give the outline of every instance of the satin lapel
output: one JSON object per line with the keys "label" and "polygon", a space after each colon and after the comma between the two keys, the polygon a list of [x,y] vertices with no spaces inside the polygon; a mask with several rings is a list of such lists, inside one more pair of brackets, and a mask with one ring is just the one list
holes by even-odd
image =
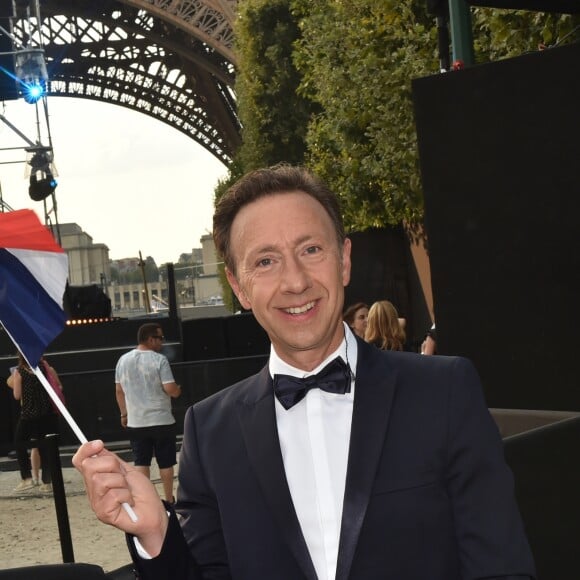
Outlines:
{"label": "satin lapel", "polygon": [[386,434],[396,381],[396,373],[385,359],[383,352],[358,340],[358,355],[354,402],[348,464],[337,567],[336,580],[347,580],[349,574],[361,529],[365,516]]}
{"label": "satin lapel", "polygon": [[258,377],[254,386],[255,399],[249,398],[238,405],[238,414],[249,459],[273,516],[279,527],[282,536],[308,580],[316,580],[317,576],[295,512],[285,474],[276,424],[272,383],[267,368]]}

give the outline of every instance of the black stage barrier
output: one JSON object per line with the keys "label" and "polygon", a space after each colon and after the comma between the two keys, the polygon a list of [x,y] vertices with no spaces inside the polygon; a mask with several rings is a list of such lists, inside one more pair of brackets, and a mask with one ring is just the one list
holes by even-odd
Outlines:
{"label": "black stage barrier", "polygon": [[580,211],[578,160],[580,84],[580,42],[569,45],[412,81],[425,204],[425,219],[428,238],[439,353],[464,355],[473,360],[483,380],[489,407],[580,411],[577,364],[579,254],[576,250]]}
{"label": "black stage barrier", "polygon": [[201,318],[182,321],[183,353],[183,360],[189,361],[196,360],[207,360],[221,358],[251,356],[269,353],[270,342],[264,330],[258,323],[252,312],[243,312],[238,314],[220,317]]}
{"label": "black stage barrier", "polygon": [[96,565],[80,563],[70,563],[68,564],[42,565],[9,569],[5,570],[0,570],[0,580],[80,580],[104,580],[108,577],[104,572],[102,568]]}
{"label": "black stage barrier", "polygon": [[225,317],[209,318],[204,318],[185,320],[182,323],[183,349],[183,354],[184,360],[207,360],[227,357],[227,340],[225,326]]}
{"label": "black stage barrier", "polygon": [[[115,397],[114,370],[94,371],[75,373],[64,373],[60,376],[66,398],[66,406],[81,430],[89,440],[99,438],[106,442],[125,441],[127,436],[120,423],[119,412]],[[171,365],[176,382],[182,386],[182,393],[180,397],[172,400],[173,410],[177,425],[178,433],[182,433],[184,415],[189,406],[234,383],[259,371],[267,361],[267,355],[178,363]],[[64,419],[60,416],[60,446],[78,445],[77,437]],[[16,423],[16,417],[12,417],[11,430],[6,429],[0,432],[0,454],[7,454],[13,447],[13,429]],[[3,406],[2,402],[11,400],[11,391],[5,387],[0,390],[0,412]]]}
{"label": "black stage barrier", "polygon": [[270,341],[264,329],[260,326],[252,312],[246,312],[224,318],[228,357],[241,357],[259,355],[268,355],[270,351]]}
{"label": "black stage barrier", "polygon": [[64,564],[40,565],[16,568],[4,570],[0,570],[0,580],[113,580],[135,580],[135,575],[131,564],[105,574],[102,568],[96,565],[84,563],[66,563]]}
{"label": "black stage barrier", "polygon": [[572,418],[503,439],[506,459],[514,474],[516,495],[536,563],[539,580],[569,580],[580,577],[580,551],[577,544],[580,534],[580,464],[578,457],[580,434],[580,418]]}

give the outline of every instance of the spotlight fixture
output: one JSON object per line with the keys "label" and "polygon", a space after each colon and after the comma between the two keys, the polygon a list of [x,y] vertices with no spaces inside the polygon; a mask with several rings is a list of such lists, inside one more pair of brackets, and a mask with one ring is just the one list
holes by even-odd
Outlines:
{"label": "spotlight fixture", "polygon": [[47,147],[38,146],[27,149],[32,155],[28,162],[31,168],[29,184],[29,195],[32,200],[37,201],[41,201],[53,194],[57,184],[52,166],[53,153],[51,148]]}
{"label": "spotlight fixture", "polygon": [[19,86],[19,92],[27,103],[34,104],[46,94],[48,75],[45,62],[45,58],[43,49],[37,48],[27,48],[25,49],[16,51],[14,55],[15,67],[15,73]]}

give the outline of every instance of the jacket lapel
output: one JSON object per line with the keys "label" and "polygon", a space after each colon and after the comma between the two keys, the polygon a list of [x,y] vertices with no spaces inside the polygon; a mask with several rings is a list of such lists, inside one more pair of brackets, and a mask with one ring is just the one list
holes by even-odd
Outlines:
{"label": "jacket lapel", "polygon": [[347,580],[349,574],[373,485],[386,434],[396,380],[396,373],[386,361],[385,353],[359,340],[358,345],[357,368],[349,454],[340,538],[336,580]]}
{"label": "jacket lapel", "polygon": [[282,536],[308,580],[316,580],[317,576],[295,512],[285,474],[276,424],[273,389],[267,366],[255,377],[255,384],[249,386],[246,397],[238,406],[238,414],[249,459],[272,514],[279,527]]}

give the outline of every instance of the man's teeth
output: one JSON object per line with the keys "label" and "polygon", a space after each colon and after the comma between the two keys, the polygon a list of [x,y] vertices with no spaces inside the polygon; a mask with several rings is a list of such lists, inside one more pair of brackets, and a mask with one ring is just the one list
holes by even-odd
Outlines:
{"label": "man's teeth", "polygon": [[311,302],[309,303],[299,307],[295,307],[286,309],[286,312],[292,314],[300,314],[304,313],[313,308],[315,303]]}

